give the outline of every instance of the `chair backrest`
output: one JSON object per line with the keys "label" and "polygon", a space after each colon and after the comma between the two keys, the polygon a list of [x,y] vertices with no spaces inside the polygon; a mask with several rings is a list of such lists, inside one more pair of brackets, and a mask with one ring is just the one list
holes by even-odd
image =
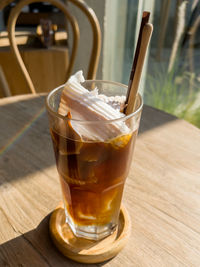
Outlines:
{"label": "chair backrest", "polygon": [[[93,39],[92,49],[89,62],[88,72],[87,79],[95,79],[98,65],[101,47],[101,32],[99,23],[97,18],[93,10],[82,0],[67,0],[80,9],[87,17],[92,27]],[[32,3],[41,2],[41,0],[20,0],[18,4],[12,9],[9,16],[7,29],[10,42],[11,49],[27,82],[31,92],[36,94],[36,91],[32,81],[24,63],[18,49],[15,36],[15,28],[17,19],[24,6]],[[73,37],[72,48],[69,64],[66,76],[66,82],[70,75],[71,75],[77,53],[77,51],[79,40],[79,36],[80,36],[78,23],[74,16],[70,13],[67,7],[64,3],[59,0],[42,0],[42,2],[48,2],[62,11],[71,25]]]}

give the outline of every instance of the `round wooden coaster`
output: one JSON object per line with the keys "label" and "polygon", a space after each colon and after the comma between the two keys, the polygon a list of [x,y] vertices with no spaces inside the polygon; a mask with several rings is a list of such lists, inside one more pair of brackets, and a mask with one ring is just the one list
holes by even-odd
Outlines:
{"label": "round wooden coaster", "polygon": [[65,223],[65,215],[63,205],[59,205],[53,212],[51,216],[49,226],[52,239],[57,248],[61,251],[63,255],[75,261],[83,263],[97,263],[105,261],[114,257],[118,253],[120,252],[125,245],[128,239],[130,232],[130,221],[129,216],[125,208],[122,206],[120,211],[118,227],[116,231],[110,236],[103,239],[99,241],[93,241],[82,238],[79,238],[74,235],[71,230],[67,223]]}

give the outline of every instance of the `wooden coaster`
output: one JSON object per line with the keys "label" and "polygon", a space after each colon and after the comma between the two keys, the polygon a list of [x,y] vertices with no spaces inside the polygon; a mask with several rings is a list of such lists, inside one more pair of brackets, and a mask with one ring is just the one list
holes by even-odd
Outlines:
{"label": "wooden coaster", "polygon": [[120,211],[118,227],[116,231],[110,236],[103,239],[99,241],[93,241],[82,238],[79,238],[74,235],[71,230],[67,223],[65,223],[65,215],[63,205],[59,205],[53,212],[50,219],[50,225],[49,223],[50,233],[53,241],[56,246],[61,252],[65,256],[75,261],[83,263],[97,263],[105,261],[112,258],[118,254],[122,249],[125,245],[128,239],[130,232],[130,221],[129,216],[125,208],[122,206]]}

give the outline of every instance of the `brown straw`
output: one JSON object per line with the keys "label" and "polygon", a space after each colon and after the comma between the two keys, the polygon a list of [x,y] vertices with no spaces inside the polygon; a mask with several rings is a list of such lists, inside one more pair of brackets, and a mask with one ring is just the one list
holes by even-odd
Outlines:
{"label": "brown straw", "polygon": [[150,14],[149,12],[143,12],[143,16],[142,18],[140,30],[136,48],[136,50],[134,58],[131,72],[130,77],[127,94],[125,103],[125,107],[123,112],[127,115],[133,112],[135,104],[136,97],[139,85],[141,75],[145,56],[151,36],[153,28],[154,27],[150,24],[148,22]]}

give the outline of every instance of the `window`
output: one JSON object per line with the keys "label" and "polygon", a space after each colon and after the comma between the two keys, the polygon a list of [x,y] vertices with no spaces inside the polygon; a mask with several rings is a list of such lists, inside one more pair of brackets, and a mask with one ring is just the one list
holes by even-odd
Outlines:
{"label": "window", "polygon": [[199,127],[200,127],[200,27],[200,1],[196,0],[189,1],[183,0],[169,1],[171,0],[144,0],[140,1],[132,0],[110,0],[106,2],[106,23],[104,41],[103,74],[104,79],[110,79],[128,84],[129,75],[131,68],[133,57],[133,51],[135,47],[142,14],[142,10],[146,10],[151,12],[151,20],[154,26],[154,30],[149,51],[146,60],[140,85],[140,91],[143,95],[145,104],[155,107],[185,119]]}

